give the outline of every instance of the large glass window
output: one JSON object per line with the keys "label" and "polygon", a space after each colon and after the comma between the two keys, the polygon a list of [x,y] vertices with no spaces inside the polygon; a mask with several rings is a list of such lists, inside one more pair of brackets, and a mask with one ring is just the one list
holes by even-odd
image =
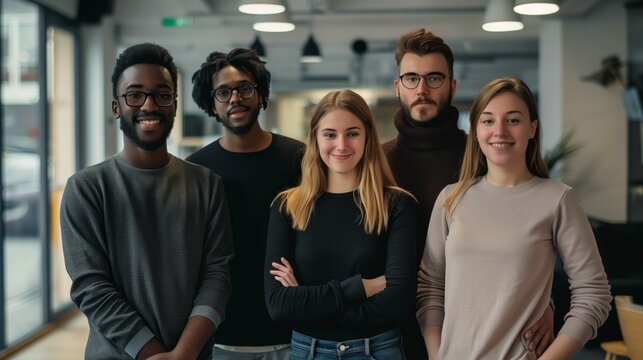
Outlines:
{"label": "large glass window", "polygon": [[75,114],[76,94],[74,80],[75,62],[75,50],[73,34],[63,29],[56,27],[50,27],[47,31],[47,60],[48,88],[47,92],[49,113],[48,125],[49,131],[49,169],[48,173],[49,183],[49,199],[51,199],[51,231],[50,248],[51,304],[54,311],[69,304],[69,297],[71,282],[65,270],[63,256],[59,222],[59,212],[61,196],[68,177],[74,173],[76,168],[76,150],[75,141],[69,141],[75,138]]}
{"label": "large glass window", "polygon": [[3,136],[2,149],[2,183],[4,206],[3,218],[4,224],[4,267],[3,272],[5,289],[5,323],[6,343],[10,344],[23,337],[42,325],[46,318],[44,303],[43,254],[43,230],[40,225],[40,213],[44,208],[41,193],[41,159],[40,138],[42,131],[40,125],[42,116],[39,103],[39,83],[41,79],[38,68],[39,50],[38,45],[39,21],[39,11],[36,5],[16,0],[2,0],[2,38],[3,42],[2,87]]}
{"label": "large glass window", "polygon": [[[4,252],[2,262],[4,322],[0,323],[6,336],[0,343],[10,346],[32,334],[70,305],[69,293],[70,281],[64,267],[58,213],[62,191],[69,176],[77,169],[76,95],[76,39],[66,20],[42,10],[38,6],[23,0],[2,0],[2,65],[1,69],[2,109],[2,168],[3,230],[1,245]],[[46,32],[41,27],[41,18],[46,18]]]}

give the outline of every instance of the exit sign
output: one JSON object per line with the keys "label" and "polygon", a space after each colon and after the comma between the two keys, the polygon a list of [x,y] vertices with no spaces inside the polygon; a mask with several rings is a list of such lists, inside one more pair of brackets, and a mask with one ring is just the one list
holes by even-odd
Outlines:
{"label": "exit sign", "polygon": [[191,17],[166,17],[162,19],[162,26],[167,27],[191,27],[193,23],[193,18]]}

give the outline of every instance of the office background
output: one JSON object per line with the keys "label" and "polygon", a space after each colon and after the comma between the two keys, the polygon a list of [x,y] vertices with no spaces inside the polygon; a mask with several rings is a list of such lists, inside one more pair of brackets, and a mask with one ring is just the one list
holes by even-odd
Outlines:
{"label": "office background", "polygon": [[[272,72],[271,102],[260,118],[263,128],[300,139],[305,136],[306,114],[329,89],[353,88],[365,97],[374,111],[382,141],[396,136],[391,117],[398,107],[392,81],[399,75],[394,58],[395,41],[403,33],[415,27],[425,27],[445,39],[455,52],[455,77],[458,83],[454,104],[461,110],[462,127],[466,127],[468,108],[480,87],[495,77],[510,75],[522,77],[537,94],[545,149],[550,151],[566,133],[580,149],[554,170],[555,175],[576,188],[582,205],[590,217],[616,223],[643,221],[643,131],[640,104],[643,87],[643,2],[620,0],[561,0],[558,14],[546,16],[522,16],[523,30],[499,33],[486,32],[481,28],[490,0],[287,0],[287,20],[296,26],[292,31],[273,34],[252,29],[259,17],[238,12],[239,1],[219,0],[1,0],[2,34],[1,60],[2,80],[0,127],[3,219],[0,243],[0,300],[0,351],[23,343],[74,308],[69,299],[69,281],[62,262],[57,210],[66,179],[78,169],[94,164],[119,151],[122,142],[119,128],[111,115],[111,72],[116,57],[123,48],[139,42],[155,42],[169,49],[180,71],[179,111],[169,148],[181,158],[221,135],[221,126],[198,109],[191,99],[191,76],[211,50],[228,51],[235,47],[262,46],[268,69]],[[321,63],[301,62],[304,46],[313,38],[321,53]]]}

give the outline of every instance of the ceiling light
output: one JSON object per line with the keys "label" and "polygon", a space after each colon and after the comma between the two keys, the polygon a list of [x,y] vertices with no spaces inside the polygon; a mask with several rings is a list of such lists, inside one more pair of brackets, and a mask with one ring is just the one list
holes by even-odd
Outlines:
{"label": "ceiling light", "polygon": [[258,34],[256,36],[253,42],[250,47],[250,49],[254,50],[257,54],[259,57],[264,58],[266,57],[266,52],[263,44]]}
{"label": "ceiling light", "polygon": [[512,0],[489,0],[484,16],[484,22],[482,27],[485,31],[494,32],[518,31],[524,28],[524,26],[518,15],[512,10]]}
{"label": "ceiling light", "polygon": [[516,0],[513,10],[517,13],[524,15],[547,15],[552,14],[558,12],[560,8],[557,0]]}
{"label": "ceiling light", "polygon": [[317,63],[322,61],[322,56],[319,47],[312,34],[310,34],[302,50],[301,62],[308,63]]}
{"label": "ceiling light", "polygon": [[289,18],[285,13],[280,13],[282,14],[278,14],[263,16],[259,17],[259,20],[253,24],[253,29],[257,31],[266,32],[287,32],[291,31],[295,29],[295,25],[291,22]]}
{"label": "ceiling light", "polygon": [[282,0],[265,0],[261,1],[257,0],[243,0],[238,8],[239,11],[243,13],[257,15],[263,15],[283,13],[286,9],[284,4]]}

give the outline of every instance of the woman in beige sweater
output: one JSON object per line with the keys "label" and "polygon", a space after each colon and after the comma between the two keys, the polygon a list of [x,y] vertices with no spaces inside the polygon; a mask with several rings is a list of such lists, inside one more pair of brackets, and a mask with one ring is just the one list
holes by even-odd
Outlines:
{"label": "woman in beige sweater", "polygon": [[[475,100],[470,115],[471,129],[458,183],[446,187],[439,196],[432,212],[425,251],[419,274],[417,301],[417,314],[431,359],[569,359],[592,337],[608,315],[611,299],[610,290],[591,228],[570,187],[557,181],[549,179],[547,169],[540,155],[539,127],[536,104],[532,94],[524,82],[515,78],[502,78],[487,84]],[[564,325],[550,347],[542,354],[535,354],[523,340],[520,334],[540,317],[549,304],[556,253],[560,254],[569,278],[572,295],[570,311],[566,314]]]}

